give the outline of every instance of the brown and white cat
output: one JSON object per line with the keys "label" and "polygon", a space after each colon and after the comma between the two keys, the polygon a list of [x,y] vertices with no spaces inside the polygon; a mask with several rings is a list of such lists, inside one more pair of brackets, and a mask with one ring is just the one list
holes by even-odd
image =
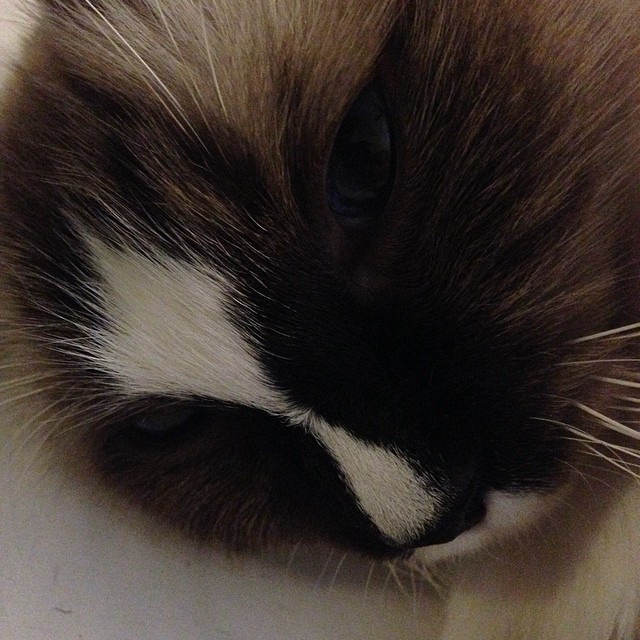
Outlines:
{"label": "brown and white cat", "polygon": [[0,401],[18,406],[55,461],[78,479],[102,485],[196,537],[239,552],[318,539],[376,558],[401,558],[428,566],[445,584],[443,640],[633,640],[640,630],[640,491],[637,475],[640,398],[638,274],[640,5],[615,0],[318,0],[42,0],[38,22],[4,98],[0,146]]}

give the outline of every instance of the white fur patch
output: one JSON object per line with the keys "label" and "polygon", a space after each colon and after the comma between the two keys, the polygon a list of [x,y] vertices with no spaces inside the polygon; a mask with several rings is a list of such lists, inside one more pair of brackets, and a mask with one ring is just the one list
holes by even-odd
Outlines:
{"label": "white fur patch", "polygon": [[384,536],[396,544],[409,545],[419,537],[426,527],[437,518],[442,501],[442,493],[428,484],[427,478],[422,478],[401,453],[358,439],[343,429],[329,424],[318,418],[309,421],[309,427],[340,466],[346,482],[353,492],[360,507]]}
{"label": "white fur patch", "polygon": [[109,321],[106,329],[101,329],[93,333],[94,352],[88,355],[96,365],[119,380],[128,393],[144,394],[201,396],[277,412],[283,411],[284,401],[269,385],[251,345],[229,319],[229,302],[236,293],[223,274],[204,264],[193,265],[161,254],[143,255],[132,250],[115,250],[96,240],[90,240],[96,268],[104,280],[96,296]]}

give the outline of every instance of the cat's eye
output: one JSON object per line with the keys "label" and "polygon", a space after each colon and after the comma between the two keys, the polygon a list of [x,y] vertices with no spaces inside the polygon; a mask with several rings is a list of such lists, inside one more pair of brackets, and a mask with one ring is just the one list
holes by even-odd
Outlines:
{"label": "cat's eye", "polygon": [[197,413],[197,409],[193,407],[178,406],[176,407],[169,407],[151,412],[145,413],[135,420],[134,425],[135,429],[144,433],[160,435],[170,433],[190,425],[196,417]]}
{"label": "cat's eye", "polygon": [[365,88],[346,113],[335,139],[328,165],[326,183],[326,197],[329,208],[337,215],[352,219],[362,219],[379,214],[386,204],[393,184],[395,159],[389,111],[381,93],[374,85]]}

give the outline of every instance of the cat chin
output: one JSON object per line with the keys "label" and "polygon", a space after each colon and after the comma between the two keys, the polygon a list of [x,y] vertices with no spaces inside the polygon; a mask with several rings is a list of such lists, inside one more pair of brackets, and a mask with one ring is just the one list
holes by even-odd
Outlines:
{"label": "cat chin", "polygon": [[489,494],[486,499],[487,514],[482,523],[463,533],[450,542],[419,548],[413,554],[411,561],[426,565],[431,565],[475,554],[488,553],[503,541],[525,535],[529,531],[536,528],[542,520],[552,512],[554,507],[561,501],[561,495],[567,490],[561,487],[558,491],[546,494],[533,493],[525,494],[517,494],[501,491],[495,491]]}

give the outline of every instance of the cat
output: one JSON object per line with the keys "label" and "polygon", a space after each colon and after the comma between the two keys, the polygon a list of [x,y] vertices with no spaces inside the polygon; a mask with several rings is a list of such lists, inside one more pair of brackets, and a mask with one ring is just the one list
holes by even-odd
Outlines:
{"label": "cat", "polygon": [[41,0],[38,21],[3,99],[0,151],[0,350],[3,399],[22,409],[52,459],[80,482],[96,483],[196,538],[242,554],[316,538],[372,558],[395,558],[427,568],[443,583],[441,640],[633,640],[640,633],[640,504],[636,416],[639,410],[638,197],[640,7],[633,2],[556,0],[326,0],[304,3],[288,0]]}

